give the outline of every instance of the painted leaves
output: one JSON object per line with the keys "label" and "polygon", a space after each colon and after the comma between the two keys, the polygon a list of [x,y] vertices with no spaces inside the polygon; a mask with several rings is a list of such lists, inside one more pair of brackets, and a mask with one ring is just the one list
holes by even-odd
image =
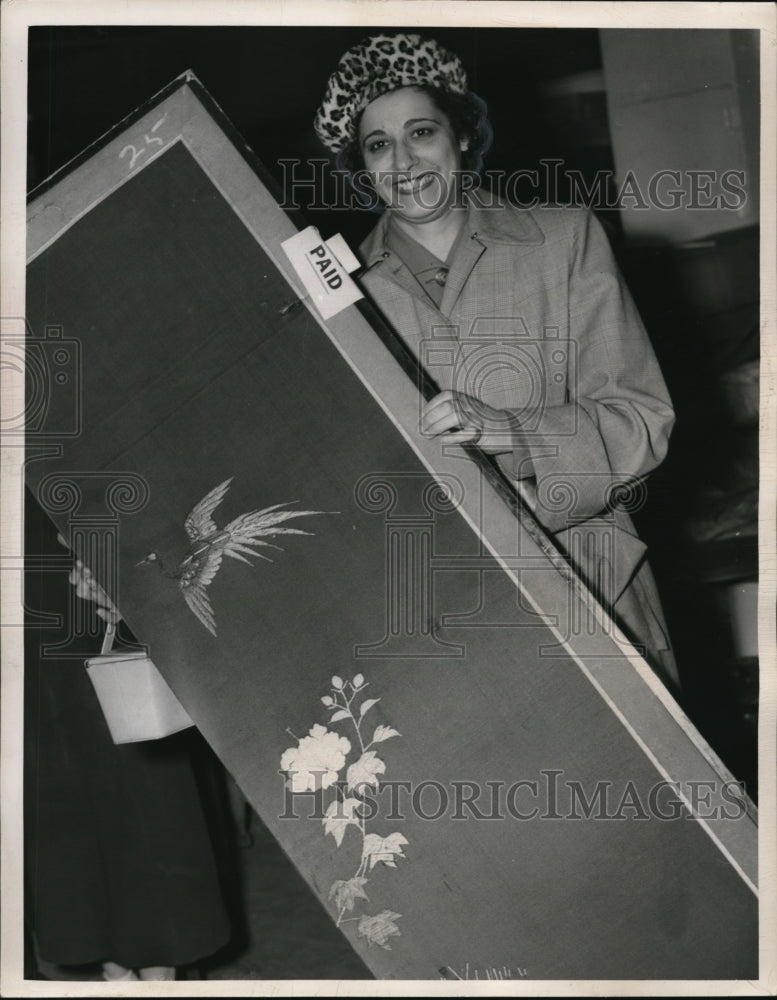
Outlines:
{"label": "painted leaves", "polygon": [[375,729],[371,743],[375,743],[382,742],[394,736],[398,736],[400,735],[396,730],[389,726],[384,725],[380,725]]}
{"label": "painted leaves", "polygon": [[[379,703],[380,698],[362,698],[368,684],[362,674],[356,674],[350,682],[337,675],[332,676],[330,692],[319,700],[330,713],[329,725],[347,721],[353,728],[354,741],[319,724],[313,726],[305,737],[281,756],[281,767],[287,774],[287,785],[294,792],[334,789],[334,797],[327,807],[322,820],[325,835],[331,835],[338,849],[345,843],[347,829],[352,826],[361,837],[361,850],[356,870],[350,878],[336,880],[330,888],[329,899],[336,908],[338,925],[353,921],[356,925],[357,935],[386,950],[391,950],[390,939],[401,934],[396,922],[401,915],[389,910],[370,915],[350,916],[361,902],[370,902],[365,888],[376,865],[397,869],[397,859],[404,859],[408,839],[401,833],[367,832],[366,825],[375,813],[365,808],[367,796],[379,787],[387,765],[373,747],[401,734],[389,725],[379,724],[374,728],[371,740],[366,742],[362,730],[367,714]],[[360,752],[357,758],[347,763],[352,747]]]}
{"label": "painted leaves", "polygon": [[359,792],[366,786],[379,787],[378,775],[385,773],[386,765],[381,759],[377,757],[375,751],[370,750],[363,753],[359,760],[350,766],[347,770],[347,786],[349,790],[355,790]]}
{"label": "painted leaves", "polygon": [[402,915],[389,910],[384,910],[374,916],[362,916],[359,920],[357,930],[360,936],[365,937],[370,945],[377,944],[386,950],[392,950],[388,939],[401,933],[395,922]]}
{"label": "painted leaves", "polygon": [[360,816],[355,811],[361,804],[360,800],[353,798],[347,798],[343,800],[336,798],[328,807],[323,821],[325,833],[333,836],[338,847],[341,846],[346,828],[350,825],[360,827]]}
{"label": "painted leaves", "polygon": [[369,834],[365,836],[363,844],[363,857],[368,863],[369,871],[373,869],[378,862],[382,862],[389,867],[396,868],[395,857],[405,858],[401,848],[409,843],[401,833],[394,833],[386,837],[381,837],[375,834]]}
{"label": "painted leaves", "polygon": [[369,901],[369,898],[363,888],[367,881],[367,878],[353,878],[349,880],[338,880],[333,883],[330,889],[329,896],[330,902],[333,898],[338,911],[347,912],[353,911],[356,901],[362,899]]}

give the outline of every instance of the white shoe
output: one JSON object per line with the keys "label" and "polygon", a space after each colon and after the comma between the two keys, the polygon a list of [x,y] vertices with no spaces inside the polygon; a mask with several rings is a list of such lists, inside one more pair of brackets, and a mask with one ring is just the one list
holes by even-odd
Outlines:
{"label": "white shoe", "polygon": [[139,979],[145,981],[153,980],[156,981],[175,981],[176,971],[175,967],[168,967],[158,966],[156,967],[148,967],[139,969]]}
{"label": "white shoe", "polygon": [[103,963],[103,970],[102,974],[105,981],[137,981],[138,977],[133,970],[124,968],[117,963],[109,962]]}

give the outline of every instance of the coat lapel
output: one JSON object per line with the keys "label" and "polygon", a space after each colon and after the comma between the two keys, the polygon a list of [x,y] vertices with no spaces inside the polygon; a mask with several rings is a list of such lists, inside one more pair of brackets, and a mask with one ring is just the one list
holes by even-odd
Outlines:
{"label": "coat lapel", "polygon": [[528,213],[514,212],[506,213],[497,209],[478,205],[470,198],[465,223],[466,230],[460,241],[452,262],[440,309],[446,316],[450,316],[475,266],[491,247],[524,245],[528,248],[542,245],[545,241],[542,232]]}
{"label": "coat lapel", "polygon": [[451,263],[440,307],[441,314],[449,316],[465,284],[477,262],[486,250],[485,244],[474,238],[471,233],[465,233]]}
{"label": "coat lapel", "polygon": [[409,269],[398,255],[389,250],[387,238],[388,213],[384,212],[376,227],[360,246],[359,252],[366,265],[357,278],[369,276],[369,283],[376,277],[391,281],[415,298],[427,303],[436,311],[434,305]]}
{"label": "coat lapel", "polygon": [[[386,318],[419,357],[421,341],[429,337],[434,328],[450,326],[450,320],[439,310],[401,259],[389,250],[386,239],[388,216],[385,212],[377,226],[359,248],[365,267],[357,277],[381,308]],[[396,291],[397,287],[411,297],[397,296]]]}
{"label": "coat lapel", "polygon": [[[509,246],[524,245],[527,253],[545,242],[543,234],[528,212],[508,211],[475,205],[470,199],[464,233],[454,254],[439,311],[400,258],[388,249],[386,237],[388,214],[384,213],[374,230],[359,247],[365,267],[359,276],[389,322],[400,334],[422,363],[423,342],[432,336],[456,337],[458,332],[452,318],[456,305],[477,263],[488,253]],[[484,314],[493,315],[498,306],[493,302],[482,302]],[[396,295],[399,288],[406,295]],[[439,374],[440,381],[447,381]]]}

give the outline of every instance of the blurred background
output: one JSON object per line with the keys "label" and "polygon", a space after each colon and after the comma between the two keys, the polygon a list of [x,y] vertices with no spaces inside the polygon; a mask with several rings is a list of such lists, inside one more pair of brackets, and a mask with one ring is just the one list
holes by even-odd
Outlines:
{"label": "blurred background", "polygon": [[[597,191],[592,206],[603,223],[650,334],[675,404],[677,423],[667,460],[649,481],[648,502],[636,516],[661,592],[683,683],[682,706],[737,779],[757,798],[758,653],[756,619],[757,577],[759,290],[758,240],[759,92],[758,33],[752,30],[436,29],[416,29],[460,54],[472,88],[487,102],[496,139],[485,163],[487,172],[537,170],[537,184],[517,191],[562,203],[582,190]],[[37,27],[29,32],[28,187],[32,190],[186,69],[194,72],[288,196],[291,173],[284,160],[299,159],[297,178],[312,179],[311,159],[332,161],[313,133],[312,120],[329,76],[343,51],[376,29],[314,26],[217,28]],[[368,975],[260,822],[232,801],[236,835],[228,883],[242,931],[204,971],[212,978],[362,978]],[[354,246],[376,222],[369,212],[333,210],[333,176],[328,172],[320,184],[294,190],[307,217],[327,237],[339,231]]]}

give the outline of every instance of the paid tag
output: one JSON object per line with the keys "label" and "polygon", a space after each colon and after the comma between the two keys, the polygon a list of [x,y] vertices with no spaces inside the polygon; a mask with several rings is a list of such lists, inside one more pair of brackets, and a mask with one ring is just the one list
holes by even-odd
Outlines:
{"label": "paid tag", "polygon": [[315,227],[310,226],[284,241],[281,245],[309,295],[324,319],[330,318],[363,296],[358,287],[349,276],[349,272],[356,270],[361,265],[340,234],[327,241],[323,240]]}

